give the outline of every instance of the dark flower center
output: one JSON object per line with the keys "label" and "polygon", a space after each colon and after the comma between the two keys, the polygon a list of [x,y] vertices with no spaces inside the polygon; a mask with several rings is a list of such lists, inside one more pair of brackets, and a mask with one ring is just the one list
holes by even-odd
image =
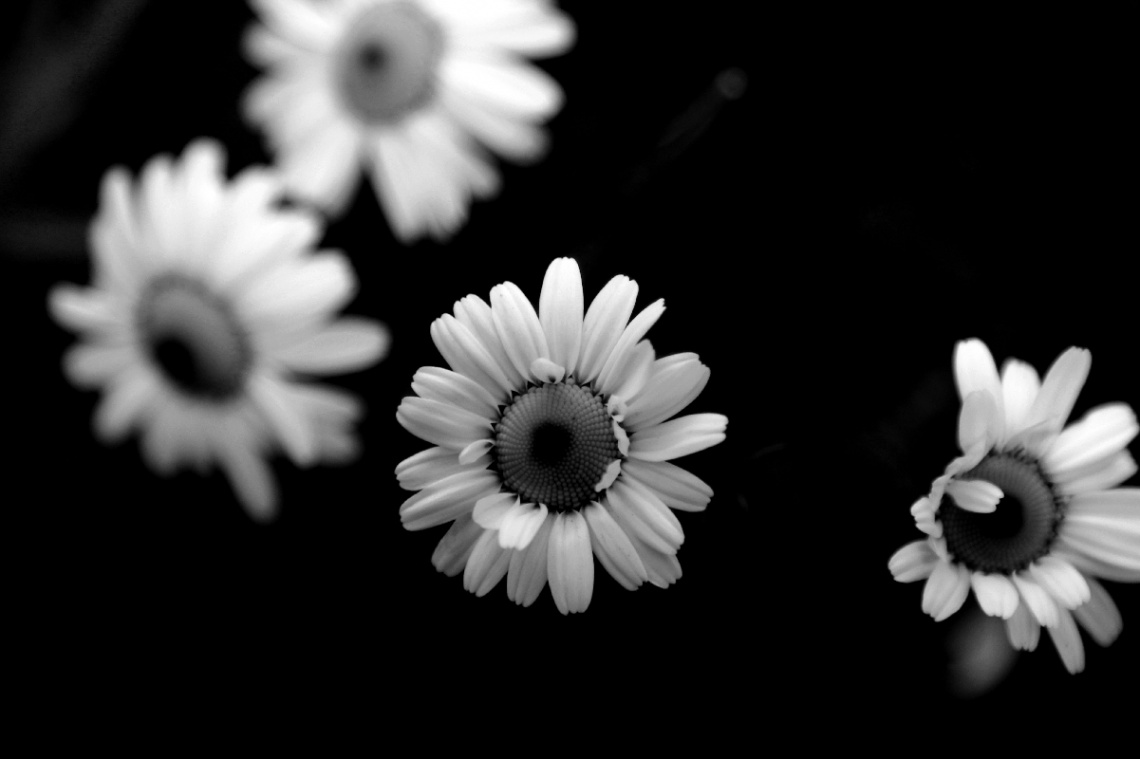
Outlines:
{"label": "dark flower center", "polygon": [[1035,560],[1048,553],[1064,514],[1064,500],[1053,489],[1035,460],[1020,452],[991,453],[971,470],[957,477],[961,480],[985,480],[1001,488],[1004,494],[993,513],[983,514],[967,511],[957,506],[949,496],[944,498],[937,514],[943,526],[948,552],[971,571],[1008,574],[1023,570]]}
{"label": "dark flower center", "polygon": [[516,397],[504,411],[495,434],[494,458],[506,489],[517,493],[523,502],[544,504],[552,510],[562,511],[580,508],[598,498],[596,487],[602,480],[609,465],[620,457],[612,420],[601,399],[586,387],[559,383],[533,387]]}
{"label": "dark flower center", "polygon": [[196,281],[178,276],[167,276],[154,281],[141,300],[136,314],[146,353],[170,382],[188,394],[208,399],[222,400],[240,394],[252,359],[249,342],[227,305]]}
{"label": "dark flower center", "polygon": [[344,105],[363,122],[370,124],[393,122],[418,108],[431,96],[443,45],[443,33],[438,23],[414,4],[407,2],[386,2],[371,7],[353,19],[338,46],[333,69],[336,89]]}

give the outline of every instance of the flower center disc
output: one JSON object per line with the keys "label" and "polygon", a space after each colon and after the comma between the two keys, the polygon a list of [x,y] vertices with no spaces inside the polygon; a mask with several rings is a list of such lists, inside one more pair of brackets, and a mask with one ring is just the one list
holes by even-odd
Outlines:
{"label": "flower center disc", "polygon": [[240,391],[251,361],[250,345],[224,302],[218,299],[196,282],[179,277],[166,277],[155,281],[141,302],[137,314],[139,327],[148,355],[171,382],[189,394],[215,399],[229,398]]}
{"label": "flower center disc", "polygon": [[597,498],[596,486],[602,479],[609,464],[620,457],[612,420],[599,398],[584,387],[559,383],[534,387],[515,399],[505,410],[496,432],[494,454],[506,489],[516,492],[524,502],[545,504],[550,509],[562,511],[578,508]]}
{"label": "flower center disc", "polygon": [[1007,574],[1025,569],[1033,561],[1047,553],[1056,535],[1062,513],[1062,503],[1055,495],[1036,462],[1019,454],[999,453],[988,456],[973,469],[959,476],[963,480],[985,480],[1001,488],[1004,494],[993,513],[981,514],[960,509],[949,496],[944,499],[939,511],[948,551],[969,569],[982,572]]}
{"label": "flower center disc", "polygon": [[346,107],[361,120],[369,124],[392,122],[421,106],[431,95],[443,46],[443,32],[438,23],[414,4],[407,2],[386,2],[368,8],[353,20],[338,46],[333,69],[337,91]]}

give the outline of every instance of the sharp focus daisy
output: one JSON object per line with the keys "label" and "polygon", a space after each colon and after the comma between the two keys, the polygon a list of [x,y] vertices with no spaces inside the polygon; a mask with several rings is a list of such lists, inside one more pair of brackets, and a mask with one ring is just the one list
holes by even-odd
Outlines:
{"label": "sharp focus daisy", "polygon": [[926,579],[921,608],[937,620],[946,619],[960,608],[972,589],[983,612],[1005,620],[1010,641],[1017,649],[1034,650],[1043,626],[1048,630],[1068,671],[1077,672],[1084,668],[1084,650],[1076,622],[1100,645],[1109,645],[1123,628],[1119,610],[1095,576],[1123,582],[1140,582],[1140,489],[1118,487],[1138,470],[1126,447],[1140,430],[1133,410],[1122,402],[1098,406],[1073,425],[1065,425],[1090,368],[1090,352],[1072,347],[1059,357],[1041,381],[1032,366],[1010,359],[999,373],[988,347],[976,339],[958,343],[954,358],[956,382],[962,404],[957,438],[962,452],[933,483],[931,493],[915,502],[911,510],[918,528],[929,537],[904,546],[890,559],[889,568],[900,583]]}
{"label": "sharp focus daisy", "polygon": [[90,227],[93,286],[57,285],[48,296],[51,313],[60,324],[81,334],[83,340],[66,354],[63,368],[74,385],[105,391],[94,417],[94,431],[104,442],[117,442],[137,428],[144,458],[155,471],[165,474],[189,465],[203,471],[215,463],[225,470],[244,507],[257,519],[274,516],[278,495],[265,456],[279,444],[297,465],[351,460],[358,447],[352,428],[361,411],[359,401],[342,391],[303,381],[302,375],[355,371],[376,362],[386,351],[388,336],[381,324],[360,318],[335,319],[335,313],[355,294],[355,276],[342,253],[311,251],[323,230],[313,213],[274,205],[282,190],[275,175],[260,168],[247,169],[228,184],[224,177],[224,153],[215,142],[203,140],[193,143],[178,162],[161,155],[148,162],[136,187],[122,168],[111,169],[103,178],[99,210]]}
{"label": "sharp focus daisy", "polygon": [[253,26],[245,42],[250,59],[269,70],[248,92],[243,104],[248,119],[265,130],[291,193],[336,215],[343,209],[355,191],[363,163],[396,236],[407,242],[428,233],[442,240],[463,224],[471,199],[495,196],[501,182],[489,151],[516,162],[534,161],[544,153],[546,140],[542,124],[561,108],[562,91],[553,79],[526,61],[528,57],[544,57],[564,52],[573,42],[575,31],[570,20],[546,0],[253,0],[264,24]]}
{"label": "sharp focus daisy", "polygon": [[623,588],[634,589],[647,580],[664,588],[682,576],[676,553],[683,540],[682,527],[672,510],[703,511],[713,494],[710,486],[670,461],[723,441],[728,420],[721,414],[701,413],[672,418],[699,396],[711,373],[693,352],[657,358],[644,335],[665,310],[660,299],[630,321],[638,286],[624,275],[610,280],[584,313],[581,275],[574,259],[555,259],[547,271],[536,311],[519,288],[508,282],[492,288],[490,304],[470,294],[432,324],[430,335],[450,368],[424,367],[413,378],[414,397],[405,398],[396,414],[400,424],[434,446],[400,463],[395,471],[403,488],[418,491],[399,508],[406,529],[417,530],[453,522],[431,559],[438,570],[453,576],[463,571],[465,588],[482,597],[506,575],[508,598],[524,606],[532,604],[547,584],[561,613],[585,611],[592,597],[595,557]]}

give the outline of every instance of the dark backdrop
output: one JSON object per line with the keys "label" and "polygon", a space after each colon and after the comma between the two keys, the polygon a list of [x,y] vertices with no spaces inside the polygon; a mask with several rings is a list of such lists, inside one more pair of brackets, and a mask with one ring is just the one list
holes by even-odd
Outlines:
{"label": "dark backdrop", "polygon": [[[1102,651],[1086,637],[1088,671],[1069,677],[1047,637],[984,696],[964,700],[947,680],[953,642],[974,629],[966,612],[938,625],[920,611],[921,585],[894,584],[885,565],[893,550],[918,536],[907,509],[955,454],[957,407],[950,361],[955,340],[981,336],[997,357],[1018,356],[1043,369],[1070,344],[1091,348],[1094,368],[1075,413],[1116,399],[1138,404],[1132,258],[1136,127],[1111,19],[1017,19],[744,11],[734,2],[701,3],[675,13],[659,3],[563,3],[579,25],[573,52],[541,64],[565,86],[566,108],[551,122],[552,151],[537,167],[505,167],[502,195],[472,208],[469,222],[450,244],[395,242],[366,182],[347,215],[329,226],[324,244],[348,251],[361,283],[349,311],[383,319],[395,335],[390,356],[373,369],[338,380],[367,400],[363,458],[354,467],[305,470],[274,460],[284,502],[273,526],[250,523],[221,475],[157,477],[142,464],[135,441],[104,449],[89,434],[96,394],[76,391],[60,375],[60,356],[73,339],[45,314],[46,291],[57,281],[87,281],[84,233],[104,170],[119,163],[136,173],[148,158],[208,134],[227,144],[231,172],[269,159],[259,135],[241,121],[236,104],[255,74],[237,47],[251,14],[245,5],[124,2],[116,5],[123,20],[89,30],[89,3],[17,3],[3,37],[7,101],[0,198],[9,444],[6,542],[23,661],[95,690],[110,677],[224,691],[275,681],[321,683],[317,691],[408,712],[466,710],[483,695],[549,713],[642,710],[700,725],[781,727],[786,716],[841,720],[854,715],[869,730],[914,706],[948,717],[1038,712],[1046,703],[1099,709],[1136,670],[1140,591],[1109,584],[1126,620],[1117,645]],[[613,274],[628,274],[642,286],[639,307],[661,296],[669,308],[650,334],[659,355],[695,350],[712,369],[712,382],[690,410],[723,412],[730,419],[727,442],[680,462],[715,487],[707,512],[684,515],[683,577],[672,589],[625,592],[598,567],[593,601],[587,614],[562,618],[546,592],[529,610],[508,602],[503,584],[479,600],[431,567],[430,555],[444,528],[410,534],[400,526],[394,465],[427,445],[398,427],[394,413],[418,366],[441,364],[427,327],[459,297],[510,279],[536,300],[548,261],[565,254],[579,259],[589,300]]]}

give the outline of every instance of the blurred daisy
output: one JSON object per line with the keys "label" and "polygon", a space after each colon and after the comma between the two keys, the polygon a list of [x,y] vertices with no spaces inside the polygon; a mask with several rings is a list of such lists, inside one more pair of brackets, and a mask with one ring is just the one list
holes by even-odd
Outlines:
{"label": "blurred daisy", "polygon": [[93,420],[97,437],[107,443],[121,440],[137,427],[145,461],[162,475],[189,464],[202,471],[215,462],[225,470],[243,505],[255,519],[269,519],[276,513],[277,493],[265,456],[278,443],[297,465],[347,461],[356,454],[357,444],[351,428],[361,412],[357,399],[340,391],[301,381],[297,375],[356,371],[382,358],[389,339],[381,324],[363,319],[335,319],[335,312],[353,296],[356,282],[347,260],[338,252],[311,253],[322,231],[313,214],[274,206],[281,189],[273,174],[256,168],[246,170],[228,185],[224,180],[224,152],[215,142],[200,140],[189,146],[179,162],[162,155],[147,162],[136,189],[122,168],[111,169],[103,178],[99,210],[90,227],[94,286],[57,285],[48,295],[53,318],[84,338],[65,355],[64,370],[75,386],[105,390]]}
{"label": "blurred daisy", "polygon": [[1017,649],[1034,650],[1042,626],[1046,627],[1070,673],[1084,669],[1084,648],[1075,622],[1079,622],[1100,645],[1110,645],[1123,626],[1115,604],[1094,576],[1117,581],[1140,581],[1140,488],[1116,488],[1138,470],[1126,447],[1140,429],[1131,407],[1118,403],[1093,408],[1080,422],[1064,427],[1088,373],[1092,357],[1086,349],[1071,348],[1060,356],[1041,382],[1032,366],[1009,359],[999,375],[989,349],[977,339],[958,343],[954,359],[956,382],[962,402],[958,438],[962,452],[933,483],[931,494],[918,500],[911,509],[917,525],[929,537],[904,546],[889,560],[890,569],[899,582],[926,581],[921,607],[938,621],[959,610],[972,588],[984,613],[1005,619],[1009,639]]}
{"label": "blurred daisy", "polygon": [[557,83],[525,59],[562,54],[574,42],[574,27],[568,19],[546,0],[252,0],[264,24],[253,26],[246,39],[247,56],[270,71],[247,92],[243,106],[248,119],[265,130],[291,193],[334,214],[341,212],[353,195],[363,162],[395,234],[406,242],[427,234],[443,240],[464,223],[470,198],[489,198],[497,193],[500,179],[485,148],[516,162],[535,161],[545,150],[545,134],[540,125],[560,109],[563,95]]}
{"label": "blurred daisy", "polygon": [[624,588],[634,589],[646,580],[665,588],[682,575],[676,553],[684,538],[681,526],[671,509],[702,511],[713,491],[697,477],[668,461],[722,442],[728,419],[718,414],[696,414],[670,419],[695,399],[708,381],[709,371],[692,352],[657,359],[644,335],[664,311],[663,300],[651,304],[630,322],[638,286],[624,275],[613,278],[600,292],[583,316],[583,291],[578,265],[572,258],[555,259],[546,272],[537,313],[519,288],[508,282],[492,288],[490,305],[472,294],[431,325],[432,340],[451,368],[424,367],[413,378],[414,397],[405,397],[396,414],[400,424],[434,446],[400,463],[395,471],[403,488],[418,491],[399,508],[405,528],[418,530],[454,521],[432,556],[435,567],[449,576],[464,572],[464,587],[482,597],[506,575],[508,598],[530,606],[548,583],[557,608],[564,614],[586,610],[592,597],[595,557]]}

